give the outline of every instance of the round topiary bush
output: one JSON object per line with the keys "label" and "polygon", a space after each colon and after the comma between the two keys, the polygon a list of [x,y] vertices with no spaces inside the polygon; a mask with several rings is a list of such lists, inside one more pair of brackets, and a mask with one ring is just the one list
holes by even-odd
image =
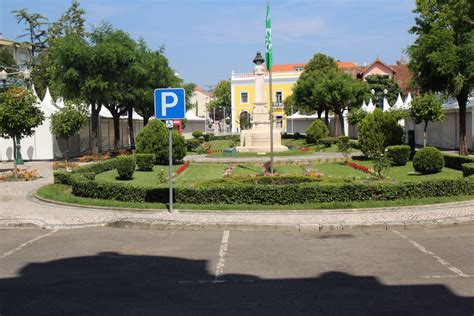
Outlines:
{"label": "round topiary bush", "polygon": [[191,139],[187,139],[186,142],[186,146],[188,151],[194,151],[201,145],[201,141],[197,138],[193,138]]}
{"label": "round topiary bush", "polygon": [[323,121],[318,119],[319,120],[316,120],[310,125],[306,131],[306,142],[309,143],[317,143],[323,138],[327,137],[329,133],[328,127],[326,125]]}
{"label": "round topiary bush", "polygon": [[[138,135],[136,141],[136,153],[154,154],[156,159],[156,164],[168,164],[168,131],[164,123],[158,120],[151,120]],[[181,162],[186,154],[186,146],[184,138],[179,135],[177,131],[173,129],[172,133],[173,149],[173,163]]]}
{"label": "round topiary bush", "polygon": [[442,153],[438,149],[431,147],[426,147],[417,151],[413,159],[413,166],[416,171],[425,174],[431,174],[440,172],[444,166],[444,159]]}
{"label": "round topiary bush", "polygon": [[134,173],[136,166],[136,160],[135,156],[131,155],[127,156],[120,156],[116,158],[116,166],[119,177],[122,180],[127,180],[131,179]]}
{"label": "round topiary bush", "polygon": [[463,163],[462,165],[463,175],[464,177],[468,177],[474,175],[474,163]]}
{"label": "round topiary bush", "polygon": [[406,165],[410,155],[410,150],[411,150],[410,146],[406,145],[396,145],[392,146],[388,146],[386,149],[386,156],[391,160],[391,164],[395,166],[402,166]]}
{"label": "round topiary bush", "polygon": [[137,169],[140,171],[151,171],[153,170],[153,166],[156,159],[154,154],[137,154],[135,155],[136,159]]}
{"label": "round topiary bush", "polygon": [[199,138],[203,137],[203,132],[200,130],[195,130],[192,132],[192,136],[195,138]]}

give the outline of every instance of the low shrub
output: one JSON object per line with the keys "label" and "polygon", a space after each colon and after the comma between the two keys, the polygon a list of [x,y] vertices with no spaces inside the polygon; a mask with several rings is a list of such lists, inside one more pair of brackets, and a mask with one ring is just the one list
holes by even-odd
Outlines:
{"label": "low shrub", "polygon": [[354,149],[360,150],[361,148],[361,147],[358,141],[356,140],[350,140],[351,147]]}
{"label": "low shrub", "polygon": [[186,146],[188,151],[195,151],[201,144],[200,139],[196,138],[191,138],[193,139],[187,139],[186,142]]}
{"label": "low shrub", "polygon": [[75,172],[80,173],[92,173],[96,175],[116,168],[116,159],[109,159],[111,160],[107,160],[84,165],[78,168]]}
{"label": "low shrub", "polygon": [[463,169],[462,165],[466,163],[472,163],[474,162],[474,158],[472,157],[456,155],[443,155],[446,167],[449,168],[462,171]]}
{"label": "low shrub", "polygon": [[118,175],[121,180],[127,180],[131,179],[134,173],[136,166],[136,160],[135,156],[120,156],[116,158],[116,166]]}
{"label": "low shrub", "polygon": [[386,149],[386,155],[391,161],[392,165],[397,166],[402,166],[406,165],[410,155],[410,150],[411,150],[410,146],[406,145],[396,145],[392,146],[388,146]]}
{"label": "low shrub", "polygon": [[352,152],[352,148],[349,137],[345,136],[340,136],[337,140],[337,145],[338,151],[342,153],[346,160],[349,159],[350,153]]}
{"label": "low shrub", "polygon": [[438,149],[431,147],[426,147],[417,151],[413,159],[413,166],[416,171],[425,174],[431,174],[440,172],[444,166],[444,159],[442,153]]}
{"label": "low shrub", "polygon": [[223,181],[230,182],[235,182],[247,184],[264,185],[285,185],[305,183],[312,182],[317,182],[321,180],[317,178],[309,176],[293,176],[261,176],[257,177],[251,176],[235,176],[230,178],[231,180],[226,179]]}
{"label": "low shrub", "polygon": [[196,153],[199,154],[206,154],[210,153],[212,147],[210,143],[203,143],[196,149]]}
{"label": "low shrub", "polygon": [[301,139],[305,137],[301,134],[302,133],[297,132],[295,133],[294,134],[294,139]]}
{"label": "low shrub", "polygon": [[[257,185],[253,183],[241,183],[230,181],[217,181],[195,187],[175,187],[174,192],[175,202],[180,203],[205,204],[283,204],[281,205],[308,203],[364,201],[371,200],[390,200],[444,196],[467,195],[474,194],[474,182],[467,178],[454,180],[442,179],[412,183],[356,184],[323,185],[313,182],[282,185],[273,184]],[[72,191],[74,195],[85,197],[125,201],[144,202],[157,202],[166,203],[168,199],[168,188],[164,186],[156,187],[148,187],[102,181],[94,181],[86,179],[83,175],[73,175],[72,180]],[[260,180],[256,181],[279,181],[277,180]]]}
{"label": "low shrub", "polygon": [[135,154],[136,160],[137,169],[140,171],[152,171],[153,169],[154,164],[155,160],[156,159],[154,154]]}
{"label": "low shrub", "polygon": [[325,123],[321,120],[317,119],[319,120],[316,120],[312,123],[311,124],[306,131],[306,142],[309,144],[315,144],[319,143],[320,140],[328,136],[329,132],[328,128]]}
{"label": "low shrub", "polygon": [[326,138],[322,138],[320,142],[326,147],[328,148],[332,146],[332,145],[336,143],[337,139],[334,137],[324,137]]}
{"label": "low shrub", "polygon": [[209,142],[210,138],[210,135],[208,134],[203,134],[203,138],[205,142]]}
{"label": "low shrub", "polygon": [[463,176],[466,177],[473,175],[474,175],[474,162],[470,162],[472,163],[466,163],[462,164],[463,172]]}
{"label": "low shrub", "polygon": [[381,179],[385,178],[389,170],[391,165],[391,160],[387,157],[388,156],[383,155],[375,157],[373,166],[374,172],[377,177]]}
{"label": "low shrub", "polygon": [[195,138],[199,138],[203,137],[203,132],[200,130],[195,130],[192,132],[192,136]]}
{"label": "low shrub", "polygon": [[239,142],[240,140],[240,135],[220,135],[216,136],[211,134],[209,136],[209,141],[214,140],[234,140]]}

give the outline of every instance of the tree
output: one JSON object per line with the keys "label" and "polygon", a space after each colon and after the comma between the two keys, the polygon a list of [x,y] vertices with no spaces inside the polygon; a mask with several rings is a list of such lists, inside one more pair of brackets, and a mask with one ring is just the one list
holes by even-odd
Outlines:
{"label": "tree", "polygon": [[426,147],[427,137],[427,127],[429,122],[436,122],[444,120],[444,115],[442,102],[439,97],[432,93],[426,93],[426,94],[415,96],[412,102],[411,115],[417,124],[424,123],[424,131],[423,140],[424,147]]}
{"label": "tree", "polygon": [[194,108],[195,104],[191,103],[191,101],[190,100],[193,94],[196,87],[196,84],[194,83],[187,83],[182,85],[185,91],[185,96],[186,100],[185,101],[186,107],[186,111],[190,110],[190,109]]}
{"label": "tree", "polygon": [[211,111],[215,111],[215,120],[218,121],[224,119],[224,111],[226,115],[230,115],[231,111],[231,88],[230,81],[226,80],[221,80],[216,86],[214,92],[214,99],[209,103],[208,108]]}
{"label": "tree", "polygon": [[417,14],[415,21],[416,25],[411,28],[410,33],[415,34],[417,37],[414,43],[407,49],[410,56],[409,68],[413,74],[414,82],[421,91],[432,91],[441,92],[456,97],[459,107],[460,131],[459,129],[460,146],[459,151],[460,155],[468,155],[468,149],[466,139],[466,106],[469,95],[474,87],[474,31],[470,21],[474,20],[474,5],[472,1],[468,0],[447,1],[443,0],[417,0],[414,12]]}
{"label": "tree", "polygon": [[318,53],[313,56],[305,67],[293,89],[294,101],[294,111],[298,111],[304,114],[313,114],[316,110],[320,119],[323,111],[326,111],[326,123],[328,126],[328,109],[322,104],[318,103],[318,100],[313,92],[313,89],[322,76],[331,71],[334,71],[338,69],[337,63],[333,58],[321,53]]}
{"label": "tree", "polygon": [[46,47],[47,37],[47,31],[41,28],[46,25],[48,19],[40,14],[36,13],[29,14],[26,8],[17,10],[10,12],[14,14],[18,24],[22,23],[26,23],[25,33],[19,36],[19,38],[24,37],[29,37],[29,42],[31,45],[31,55],[33,64],[35,55],[39,53],[43,49]]}
{"label": "tree", "polygon": [[87,108],[82,105],[75,105],[71,103],[67,102],[65,106],[61,108],[55,113],[51,114],[51,124],[50,129],[53,135],[57,137],[66,141],[66,149],[65,156],[66,168],[69,154],[69,141],[70,137],[78,134],[84,126],[88,119]]}
{"label": "tree", "polygon": [[17,156],[16,153],[17,149],[16,144],[16,140],[26,136],[30,136],[36,133],[34,129],[42,123],[44,119],[44,114],[39,107],[36,106],[36,98],[31,90],[20,87],[12,87],[4,93],[2,102],[0,104],[0,137],[7,138],[11,138],[13,142],[14,162],[14,168],[15,174],[17,169],[16,160]]}
{"label": "tree", "polygon": [[[13,57],[12,52],[5,48],[1,48],[3,49],[0,49],[0,68],[7,67],[14,68],[18,68],[18,66],[16,62]],[[7,72],[12,72],[15,70],[7,68],[4,70]]]}
{"label": "tree", "polygon": [[51,24],[48,30],[49,40],[50,41],[56,38],[63,37],[70,34],[75,34],[84,37],[85,35],[85,20],[83,17],[85,13],[84,9],[80,7],[80,3],[76,0],[72,0],[69,8],[63,13],[59,19]]}
{"label": "tree", "polygon": [[401,89],[397,82],[396,82],[391,78],[387,75],[370,75],[365,78],[370,90],[374,89],[375,95],[374,96],[378,106],[381,108],[383,107],[384,90],[387,90],[386,98],[390,104],[394,104],[396,102],[398,95],[402,93]]}
{"label": "tree", "polygon": [[343,129],[343,111],[347,109],[358,108],[369,92],[368,86],[365,82],[354,79],[352,77],[341,70],[338,69],[329,71],[326,75],[321,75],[312,89],[312,93],[317,103],[334,112],[335,116],[335,136],[337,137]]}

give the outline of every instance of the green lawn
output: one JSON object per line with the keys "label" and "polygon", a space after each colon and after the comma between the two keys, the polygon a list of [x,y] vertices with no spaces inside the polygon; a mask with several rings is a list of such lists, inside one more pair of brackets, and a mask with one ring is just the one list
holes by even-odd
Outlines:
{"label": "green lawn", "polygon": [[225,164],[189,164],[191,165],[178,176],[176,178],[175,182],[177,185],[182,184],[188,184],[210,180],[223,178],[223,173],[226,166]]}
{"label": "green lawn", "polygon": [[[437,197],[417,199],[405,199],[390,201],[370,201],[335,203],[314,203],[290,205],[256,205],[208,204],[173,204],[176,209],[192,211],[215,210],[228,210],[245,211],[252,210],[256,211],[277,210],[283,211],[302,210],[333,209],[376,208],[374,207],[393,207],[413,205],[420,205],[455,202],[473,200],[474,196],[464,196],[441,197]],[[36,193],[39,196],[46,199],[66,203],[89,206],[110,207],[118,208],[139,209],[155,210],[160,211],[166,209],[166,205],[162,203],[150,203],[128,202],[77,197],[71,194],[71,190],[70,186],[58,184],[50,184],[39,189]]]}
{"label": "green lawn", "polygon": [[281,173],[279,174],[296,175],[304,175],[304,170],[302,165],[292,164],[282,165],[276,164],[275,167],[276,172]]}
{"label": "green lawn", "polygon": [[236,175],[251,175],[260,174],[264,173],[264,169],[262,164],[238,164],[235,169],[233,174]]}
{"label": "green lawn", "polygon": [[[139,171],[135,171],[132,180],[120,180],[116,179],[118,176],[117,170],[112,170],[96,175],[96,180],[102,180],[112,182],[117,182],[125,184],[131,184],[147,186],[153,187],[159,185],[159,175],[162,169],[167,180],[168,175],[168,165],[155,165],[152,172]],[[178,165],[173,165],[173,172],[177,170],[182,164]]]}
{"label": "green lawn", "polygon": [[[387,176],[399,182],[417,182],[438,179],[457,179],[462,177],[462,171],[460,171],[444,167],[441,172],[435,174],[425,175],[415,172],[411,160],[404,166],[392,166],[389,170]],[[359,161],[355,161],[357,164],[373,168],[373,162],[371,161],[357,160]]]}

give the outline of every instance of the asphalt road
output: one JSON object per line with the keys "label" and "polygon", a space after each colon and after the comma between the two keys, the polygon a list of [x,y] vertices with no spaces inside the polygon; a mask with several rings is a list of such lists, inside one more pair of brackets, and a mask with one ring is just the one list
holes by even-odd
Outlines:
{"label": "asphalt road", "polygon": [[116,315],[145,314],[240,314],[277,314],[292,315],[303,314],[334,315],[383,314],[474,315],[474,227],[417,231],[384,231],[316,234],[265,232],[212,231],[208,232],[139,230],[100,228],[68,230],[13,229],[0,231],[0,315],[19,314],[112,314]]}

